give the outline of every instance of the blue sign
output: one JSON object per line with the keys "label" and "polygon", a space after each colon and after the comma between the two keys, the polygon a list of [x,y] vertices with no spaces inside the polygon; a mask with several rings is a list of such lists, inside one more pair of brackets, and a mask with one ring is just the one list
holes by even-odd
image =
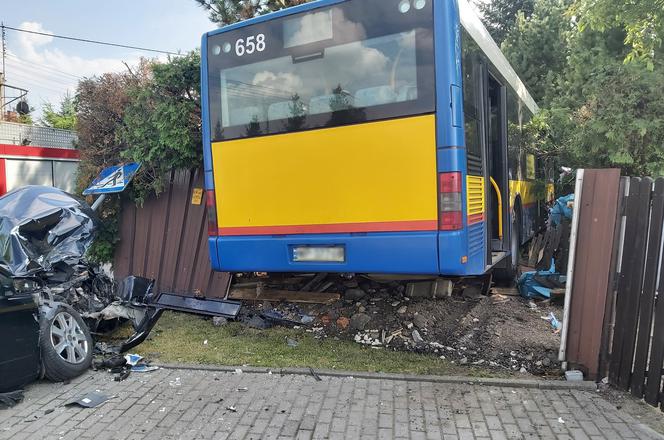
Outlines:
{"label": "blue sign", "polygon": [[116,193],[121,192],[125,189],[141,166],[139,163],[132,163],[105,168],[96,179],[92,182],[91,186],[83,191],[83,195]]}

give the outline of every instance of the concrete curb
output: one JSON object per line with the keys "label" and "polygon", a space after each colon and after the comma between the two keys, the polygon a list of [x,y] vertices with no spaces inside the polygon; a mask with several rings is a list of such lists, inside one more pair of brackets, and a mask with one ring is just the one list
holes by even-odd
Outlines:
{"label": "concrete curb", "polygon": [[[458,376],[415,375],[407,374],[359,372],[322,369],[316,369],[315,373],[319,376],[334,377],[347,377],[367,379],[390,380],[437,383],[462,384],[504,387],[555,390],[581,390],[592,391],[596,390],[596,384],[591,381],[582,381],[576,382],[545,380],[527,379],[485,378]],[[309,368],[280,368],[246,367],[217,366],[190,364],[151,363],[166,369],[178,369],[221,372],[233,372],[237,369],[241,369],[244,373],[267,374],[270,370],[274,374],[301,375],[312,375]]]}

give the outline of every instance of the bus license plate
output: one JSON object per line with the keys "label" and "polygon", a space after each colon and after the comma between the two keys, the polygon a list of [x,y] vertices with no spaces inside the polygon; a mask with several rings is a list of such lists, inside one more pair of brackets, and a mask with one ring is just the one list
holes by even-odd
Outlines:
{"label": "bus license plate", "polygon": [[298,262],[345,262],[345,250],[343,246],[325,246],[321,247],[311,246],[298,246],[293,248],[293,261]]}

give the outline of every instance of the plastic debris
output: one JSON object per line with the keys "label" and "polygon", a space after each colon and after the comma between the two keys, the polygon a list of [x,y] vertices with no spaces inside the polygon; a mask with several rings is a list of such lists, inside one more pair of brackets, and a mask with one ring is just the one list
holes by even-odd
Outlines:
{"label": "plastic debris", "polygon": [[93,408],[99,406],[112,398],[98,391],[94,391],[86,394],[82,396],[75,400],[69,402],[64,405],[69,406],[77,405],[86,408]]}
{"label": "plastic debris", "polygon": [[570,370],[565,372],[565,376],[567,381],[583,381],[583,374],[584,373],[579,370]]}
{"label": "plastic debris", "polygon": [[554,202],[554,204],[550,210],[549,217],[553,225],[559,225],[562,221],[563,218],[570,220],[572,219],[573,211],[573,206],[575,197],[574,193],[569,195],[560,197]]}
{"label": "plastic debris", "polygon": [[542,316],[542,320],[543,319],[549,322],[556,333],[560,331],[562,328],[562,324],[556,317],[553,312],[551,312],[546,316]]}
{"label": "plastic debris", "polygon": [[555,264],[553,261],[549,270],[532,271],[523,273],[519,278],[517,282],[518,289],[521,296],[528,299],[535,298],[551,299],[552,295],[552,290],[557,287],[564,286],[566,281],[566,276],[556,273],[555,268]]}
{"label": "plastic debris", "polygon": [[143,358],[143,357],[137,354],[127,354],[124,356],[124,360],[125,358],[127,364],[131,366],[136,366]]}
{"label": "plastic debris", "polygon": [[160,369],[160,367],[156,366],[142,365],[138,365],[136,366],[132,366],[131,371],[134,372],[144,373],[145,372],[150,372],[155,371]]}

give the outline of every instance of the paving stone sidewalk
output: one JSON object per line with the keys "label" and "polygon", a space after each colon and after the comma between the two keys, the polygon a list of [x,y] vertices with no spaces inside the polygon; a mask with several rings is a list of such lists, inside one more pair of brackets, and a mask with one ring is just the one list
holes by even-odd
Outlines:
{"label": "paving stone sidewalk", "polygon": [[[134,373],[124,382],[114,382],[112,375],[104,372],[91,372],[67,384],[37,383],[28,388],[25,401],[17,407],[0,411],[0,438],[17,440],[29,438],[41,439],[343,439],[645,439],[658,437],[649,433],[632,417],[623,413],[592,391],[576,390],[553,390],[344,377],[324,377],[318,382],[312,376],[246,373],[238,374],[219,372],[163,369],[150,373]],[[68,401],[95,389],[116,397],[94,410],[62,406]]]}

